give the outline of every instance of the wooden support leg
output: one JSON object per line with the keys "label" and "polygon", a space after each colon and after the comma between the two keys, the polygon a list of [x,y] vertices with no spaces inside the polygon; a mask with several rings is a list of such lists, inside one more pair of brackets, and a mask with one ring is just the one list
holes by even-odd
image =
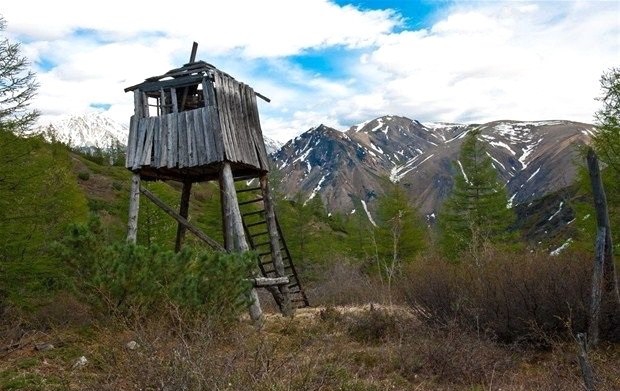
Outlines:
{"label": "wooden support leg", "polygon": [[[183,182],[180,205],[179,214],[181,216],[186,220],[188,216],[190,193],[191,195],[192,182]],[[183,224],[179,223],[178,225],[175,246],[175,252],[179,252],[181,250],[182,244],[184,240],[186,229]]]}
{"label": "wooden support leg", "polygon": [[[220,189],[225,246],[228,251],[248,251],[249,249],[246,239],[240,212],[230,163],[224,161],[220,174]],[[252,288],[249,293],[250,303],[249,311],[251,319],[257,327],[261,327],[264,320],[256,288]]]}
{"label": "wooden support leg", "polygon": [[128,228],[127,237],[127,241],[131,243],[136,243],[137,236],[138,222],[139,205],[140,191],[140,175],[135,173],[132,176],[129,205]]}
{"label": "wooden support leg", "polygon": [[[263,174],[260,178],[260,186],[262,191],[266,217],[267,227],[269,234],[272,259],[277,276],[282,277],[286,276],[285,269],[280,248],[279,235],[275,218],[275,212],[268,182],[267,174]],[[293,316],[293,309],[287,283],[277,287],[281,296],[274,295],[274,298],[279,305],[282,314],[286,316]]]}

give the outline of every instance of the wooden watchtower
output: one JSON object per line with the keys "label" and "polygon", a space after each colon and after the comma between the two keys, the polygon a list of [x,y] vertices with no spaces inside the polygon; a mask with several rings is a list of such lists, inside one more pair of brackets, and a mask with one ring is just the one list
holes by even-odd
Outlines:
{"label": "wooden watchtower", "polygon": [[[300,283],[276,217],[267,177],[268,169],[268,158],[262,134],[257,105],[257,97],[270,101],[250,87],[204,61],[195,61],[197,46],[194,42],[189,63],[158,76],[149,77],[142,83],[126,88],[125,92],[133,91],[134,97],[134,114],[131,118],[125,166],[133,172],[128,221],[128,241],[136,242],[139,199],[141,193],[178,221],[175,250],[181,249],[186,229],[219,251],[239,251],[254,250],[259,254],[258,264],[262,277],[253,277],[255,287],[266,287],[272,294],[283,314],[291,316],[293,308],[307,306],[308,302]],[[192,183],[213,180],[219,181],[224,239],[223,246],[187,221]],[[139,184],[143,181],[170,180],[182,183],[180,209],[176,211]],[[252,289],[253,304],[250,309],[252,320],[259,321],[262,315],[255,289]],[[236,190],[235,181],[257,179],[258,186]],[[253,194],[249,201],[238,202],[237,191]]]}

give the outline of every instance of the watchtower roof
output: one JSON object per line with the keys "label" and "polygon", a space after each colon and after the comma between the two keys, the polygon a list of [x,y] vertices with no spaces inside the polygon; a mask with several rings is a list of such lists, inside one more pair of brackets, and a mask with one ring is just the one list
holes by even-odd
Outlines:
{"label": "watchtower roof", "polygon": [[164,74],[146,78],[143,82],[126,88],[125,92],[134,92],[135,114],[131,117],[127,151],[126,167],[146,180],[165,179],[200,181],[216,179],[222,161],[231,162],[234,171],[241,175],[268,171],[268,159],[260,125],[256,96],[268,102],[268,98],[256,92],[252,88],[204,61],[191,61],[181,67],[170,70]]}

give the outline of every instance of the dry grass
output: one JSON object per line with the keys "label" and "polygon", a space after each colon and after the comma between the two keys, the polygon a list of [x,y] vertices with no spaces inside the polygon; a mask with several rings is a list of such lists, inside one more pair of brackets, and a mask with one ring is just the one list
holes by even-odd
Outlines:
{"label": "dry grass", "polygon": [[[20,345],[0,354],[0,389],[13,390],[345,390],[582,390],[574,343],[557,343],[547,351],[525,350],[496,343],[483,336],[465,332],[455,325],[438,328],[419,321],[405,307],[357,306],[301,309],[293,320],[270,314],[263,330],[257,333],[245,320],[220,326],[205,319],[187,324],[171,307],[157,319],[136,323],[121,320],[81,327],[67,325],[54,329],[22,335]],[[598,376],[601,390],[611,390],[620,388],[619,346],[607,345],[592,353],[592,360]],[[51,341],[57,348],[46,352],[36,351],[34,345]],[[89,360],[85,367],[72,369],[73,364],[82,355]],[[132,340],[138,342],[139,348],[130,351],[125,345]],[[10,341],[3,340],[2,347]]]}

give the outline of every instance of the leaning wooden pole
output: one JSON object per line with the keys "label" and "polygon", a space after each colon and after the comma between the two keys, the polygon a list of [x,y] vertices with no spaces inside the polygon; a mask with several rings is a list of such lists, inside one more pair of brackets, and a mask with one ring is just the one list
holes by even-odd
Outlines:
{"label": "leaning wooden pole", "polygon": [[[223,162],[221,168],[219,181],[222,211],[222,217],[225,245],[226,251],[247,251],[250,249],[247,243],[240,211],[231,167],[229,162]],[[257,292],[255,287],[252,287],[249,293],[250,304],[249,309],[250,316],[252,320],[257,327],[261,327],[264,322],[264,319]]]}
{"label": "leaning wooden pole", "polygon": [[613,259],[613,246],[608,213],[607,202],[599,166],[598,159],[592,148],[589,147],[586,158],[593,193],[597,224],[597,234],[596,251],[592,284],[592,293],[590,311],[589,340],[591,345],[596,345],[598,342],[599,321],[601,303],[603,300],[603,294],[601,290],[610,298],[613,308],[610,308],[611,316],[617,316],[620,312],[620,295],[618,286],[618,282]]}
{"label": "leaning wooden pole", "polygon": [[[270,241],[271,255],[277,277],[286,277],[285,269],[280,248],[280,241],[273,202],[268,182],[267,174],[262,174],[259,179],[265,211],[265,215]],[[293,309],[289,293],[288,284],[277,286],[281,296],[275,301],[282,300],[279,304],[282,314],[286,316],[293,316]]]}

